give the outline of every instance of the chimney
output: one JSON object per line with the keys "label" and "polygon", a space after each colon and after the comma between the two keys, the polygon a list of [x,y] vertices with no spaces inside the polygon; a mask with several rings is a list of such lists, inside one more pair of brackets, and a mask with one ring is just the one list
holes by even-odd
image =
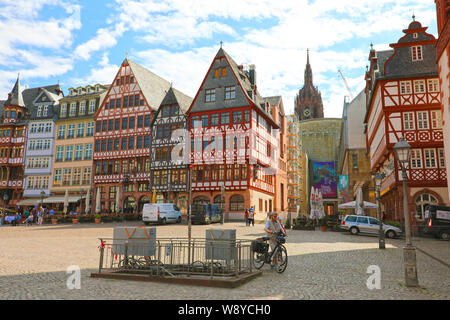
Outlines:
{"label": "chimney", "polygon": [[252,64],[250,65],[249,66],[249,79],[252,85],[252,87],[256,87],[256,73],[255,66],[256,65]]}

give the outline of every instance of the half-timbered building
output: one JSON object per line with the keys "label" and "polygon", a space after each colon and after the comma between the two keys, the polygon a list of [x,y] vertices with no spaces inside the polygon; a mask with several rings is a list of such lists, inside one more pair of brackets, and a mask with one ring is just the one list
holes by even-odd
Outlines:
{"label": "half-timbered building", "polygon": [[[225,204],[225,219],[242,219],[245,209],[254,206],[257,219],[265,219],[266,213],[274,209],[275,178],[278,162],[277,148],[278,144],[277,137],[279,126],[271,116],[270,103],[259,94],[257,87],[255,66],[251,64],[247,70],[242,65],[238,65],[221,47],[214,58],[189,110],[189,126],[191,138],[190,155],[193,199],[194,203],[210,203]],[[224,199],[222,195],[222,186],[224,190]]]}
{"label": "half-timbered building", "polygon": [[188,198],[188,193],[187,176],[188,164],[185,160],[186,152],[185,140],[187,128],[187,111],[191,104],[193,99],[184,94],[175,88],[171,87],[164,98],[153,119],[152,124],[151,157],[152,188],[156,193],[156,202],[173,202],[178,206],[183,214],[187,214]]}
{"label": "half-timbered building", "polygon": [[121,65],[100,107],[95,114],[94,159],[94,186],[95,198],[100,194],[101,211],[116,211],[122,209],[126,212],[139,212],[144,203],[150,201],[150,146],[152,113],[157,110],[170,87],[170,83],[130,59],[126,58]]}
{"label": "half-timbered building", "polygon": [[367,111],[365,119],[365,129],[367,150],[370,156],[371,172],[382,172],[386,175],[381,187],[381,199],[386,218],[393,220],[403,220],[403,203],[401,166],[395,157],[393,147],[403,136],[412,148],[410,163],[407,169],[408,203],[413,225],[423,224],[424,212],[427,204],[434,203],[439,204],[448,203],[446,167],[443,145],[442,121],[439,92],[438,68],[436,62],[435,38],[414,18],[407,29],[403,30],[404,36],[396,43],[390,44],[392,50],[378,51],[371,49],[369,54],[370,66],[366,73],[366,87]]}

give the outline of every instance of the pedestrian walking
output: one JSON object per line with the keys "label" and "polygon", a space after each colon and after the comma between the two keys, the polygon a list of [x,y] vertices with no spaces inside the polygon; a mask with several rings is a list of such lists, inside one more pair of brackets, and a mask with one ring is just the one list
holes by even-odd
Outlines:
{"label": "pedestrian walking", "polygon": [[246,209],[244,215],[246,226],[250,225],[249,224],[249,222],[248,218],[249,214],[248,209]]}
{"label": "pedestrian walking", "polygon": [[41,206],[38,213],[38,225],[42,225],[43,223],[44,214],[44,210]]}
{"label": "pedestrian walking", "polygon": [[251,226],[250,225],[254,226],[254,216],[255,212],[254,207],[251,207],[248,212],[248,218],[249,224],[247,225]]}

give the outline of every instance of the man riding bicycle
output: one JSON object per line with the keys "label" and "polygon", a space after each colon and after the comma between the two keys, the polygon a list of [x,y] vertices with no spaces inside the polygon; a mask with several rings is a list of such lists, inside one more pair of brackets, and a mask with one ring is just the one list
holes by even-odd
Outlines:
{"label": "man riding bicycle", "polygon": [[[272,212],[268,214],[269,218],[269,219],[266,223],[264,230],[265,231],[269,234],[270,240],[269,238],[269,243],[272,251],[273,251],[277,244],[277,237],[280,232],[286,237],[287,235],[277,218],[277,214],[276,212]],[[279,264],[277,255],[275,255],[273,259],[273,265],[277,268]]]}

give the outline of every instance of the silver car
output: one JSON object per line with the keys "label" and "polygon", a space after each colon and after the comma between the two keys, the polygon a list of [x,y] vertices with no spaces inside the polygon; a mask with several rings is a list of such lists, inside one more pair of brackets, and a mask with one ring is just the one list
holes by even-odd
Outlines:
{"label": "silver car", "polygon": [[[357,235],[358,233],[362,233],[379,234],[379,220],[375,218],[366,216],[352,215],[348,215],[342,220],[341,225],[341,229],[349,231],[353,235]],[[389,238],[395,238],[401,235],[402,231],[398,228],[390,225],[387,225],[383,223],[382,227],[386,237]]]}

